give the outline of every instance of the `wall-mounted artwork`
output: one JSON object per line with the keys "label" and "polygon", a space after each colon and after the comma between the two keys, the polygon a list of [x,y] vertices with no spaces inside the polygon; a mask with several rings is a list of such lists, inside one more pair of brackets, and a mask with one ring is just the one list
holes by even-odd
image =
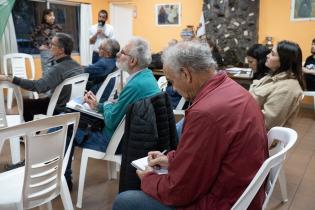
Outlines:
{"label": "wall-mounted artwork", "polygon": [[315,0],[291,0],[291,20],[297,21],[302,20],[315,20]]}
{"label": "wall-mounted artwork", "polygon": [[180,26],[181,20],[181,8],[179,3],[173,3],[171,4],[156,4],[156,12],[155,10],[156,18],[156,25],[159,26]]}

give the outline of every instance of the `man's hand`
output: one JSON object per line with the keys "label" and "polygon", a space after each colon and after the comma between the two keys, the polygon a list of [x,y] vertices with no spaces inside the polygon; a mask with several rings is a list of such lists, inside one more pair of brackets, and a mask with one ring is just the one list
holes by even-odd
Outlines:
{"label": "man's hand", "polygon": [[155,170],[151,167],[149,166],[147,166],[145,170],[141,171],[143,170],[136,170],[136,172],[140,180],[142,180],[142,179],[144,176],[146,174]]}
{"label": "man's hand", "polygon": [[42,45],[39,47],[39,50],[43,51],[41,50],[46,50],[50,48],[46,45]]}
{"label": "man's hand", "polygon": [[85,102],[92,108],[90,109],[96,110],[98,107],[98,103],[96,97],[93,93],[94,92],[88,91],[84,96],[84,102]]}
{"label": "man's hand", "polygon": [[169,165],[168,158],[168,157],[159,151],[152,151],[148,153],[148,165],[152,167],[161,167],[167,169]]}
{"label": "man's hand", "polygon": [[13,80],[13,78],[9,76],[4,75],[0,75],[0,81],[7,81],[12,82]]}

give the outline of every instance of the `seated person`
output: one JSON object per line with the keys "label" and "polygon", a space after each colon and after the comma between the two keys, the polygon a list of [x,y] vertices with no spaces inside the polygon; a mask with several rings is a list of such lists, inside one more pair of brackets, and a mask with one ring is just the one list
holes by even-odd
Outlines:
{"label": "seated person", "polygon": [[[109,142],[115,130],[125,114],[127,110],[128,105],[132,104],[137,101],[154,95],[160,92],[160,90],[154,77],[151,70],[147,68],[151,60],[150,48],[147,42],[141,38],[133,38],[128,43],[117,55],[117,67],[129,73],[129,77],[127,79],[127,83],[119,95],[117,100],[115,101],[103,103],[98,103],[94,94],[90,90],[84,97],[85,102],[89,104],[92,109],[94,109],[103,114],[105,126],[102,131],[95,131],[78,129],[75,138],[75,144],[85,148],[89,148],[95,150],[105,152]],[[69,186],[71,185],[71,161],[72,157],[70,157],[66,173],[65,175]],[[73,156],[73,150],[71,154]]]}
{"label": "seated person", "polygon": [[[50,51],[52,56],[54,57],[55,63],[51,68],[50,71],[45,74],[38,80],[30,80],[17,77],[12,77],[8,76],[0,75],[0,80],[6,80],[11,82],[19,86],[24,89],[31,91],[35,91],[39,93],[44,93],[50,90],[53,92],[56,87],[60,84],[66,79],[77,75],[83,73],[83,71],[80,65],[70,57],[73,49],[73,40],[70,35],[63,33],[57,33],[52,39],[50,45]],[[37,99],[33,99],[23,98],[23,104],[24,111],[23,113],[25,122],[33,120],[34,114],[46,114],[50,99],[51,96]],[[60,95],[55,108],[54,115],[65,111],[66,107],[66,103],[68,102],[70,97],[71,91],[70,87],[64,87]]]}
{"label": "seated person", "polygon": [[270,69],[270,74],[265,76],[259,80],[254,80],[250,90],[249,90],[259,106],[264,116],[266,127],[268,130],[275,126],[286,126],[290,127],[292,117],[294,117],[298,110],[301,97],[303,93],[302,64],[302,53],[298,44],[287,41],[282,41],[273,47],[272,51],[267,56],[266,66]]}
{"label": "seated person", "polygon": [[86,89],[92,91],[95,95],[101,85],[106,78],[108,74],[112,73],[116,68],[116,55],[119,51],[120,50],[120,46],[118,42],[114,39],[104,39],[101,43],[99,47],[99,57],[98,61],[91,65],[87,66],[84,70],[85,73],[89,73],[89,77]]}
{"label": "seated person", "polygon": [[250,68],[254,71],[253,78],[258,80],[267,75],[269,71],[269,69],[265,64],[267,59],[267,55],[271,52],[270,51],[266,46],[259,44],[253,44],[247,51],[247,59],[249,67]]}
{"label": "seated person", "polygon": [[306,86],[306,90],[311,91],[315,91],[315,39],[312,40],[311,54],[306,60],[303,68],[302,68],[304,75],[305,82]]}
{"label": "seated person", "polygon": [[[232,80],[223,72],[215,72],[216,63],[211,56],[210,48],[206,45],[195,42],[183,42],[169,48],[163,52],[164,72],[168,80],[172,83],[174,88],[192,104],[186,111],[185,119],[182,136],[176,151],[171,151],[166,155],[157,151],[149,152],[149,166],[144,171],[136,170],[141,182],[141,191],[126,191],[119,194],[113,204],[113,210],[126,210],[135,209],[139,210],[150,209],[230,209],[247,187],[265,160],[268,156],[266,131],[262,114],[256,102],[246,90]],[[264,199],[265,188],[263,185],[253,200],[249,209],[261,209]],[[158,165],[167,168],[169,174],[157,175],[152,168]]]}

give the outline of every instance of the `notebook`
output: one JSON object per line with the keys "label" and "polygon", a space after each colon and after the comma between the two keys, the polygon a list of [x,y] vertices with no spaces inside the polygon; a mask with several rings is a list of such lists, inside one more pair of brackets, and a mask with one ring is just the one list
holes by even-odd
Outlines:
{"label": "notebook", "polygon": [[[132,161],[131,164],[133,166],[139,170],[145,170],[145,167],[148,166],[148,156]],[[163,168],[158,168],[160,169],[155,168],[157,169],[154,169],[155,173],[160,174],[158,175],[167,174],[168,172],[168,170]]]}

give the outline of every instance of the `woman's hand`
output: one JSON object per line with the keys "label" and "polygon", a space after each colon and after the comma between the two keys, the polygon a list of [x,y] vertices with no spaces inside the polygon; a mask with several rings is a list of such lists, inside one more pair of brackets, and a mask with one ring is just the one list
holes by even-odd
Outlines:
{"label": "woman's hand", "polygon": [[88,91],[84,96],[84,102],[85,102],[92,108],[90,109],[96,110],[98,107],[98,103],[96,97],[93,93],[94,92]]}

